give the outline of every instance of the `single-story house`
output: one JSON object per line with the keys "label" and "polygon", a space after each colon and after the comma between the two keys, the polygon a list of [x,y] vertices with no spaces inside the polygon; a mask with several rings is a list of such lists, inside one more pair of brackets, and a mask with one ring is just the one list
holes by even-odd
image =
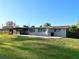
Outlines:
{"label": "single-story house", "polygon": [[21,28],[23,27],[17,28],[13,28],[12,31],[13,29],[13,34],[17,34],[22,35],[20,34],[25,35],[31,35],[44,36],[53,36],[66,37],[66,33],[67,35],[66,30],[70,27],[68,26],[49,26],[47,27],[39,27],[27,28]]}

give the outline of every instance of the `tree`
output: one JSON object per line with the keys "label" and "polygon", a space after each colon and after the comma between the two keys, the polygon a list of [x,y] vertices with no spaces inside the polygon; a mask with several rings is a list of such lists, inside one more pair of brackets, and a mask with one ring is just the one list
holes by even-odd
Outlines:
{"label": "tree", "polygon": [[46,23],[42,26],[46,27],[51,26],[51,24],[47,22],[48,23]]}
{"label": "tree", "polygon": [[42,27],[42,25],[39,26]]}
{"label": "tree", "polygon": [[32,27],[31,25],[31,28],[35,28],[34,24]]}
{"label": "tree", "polygon": [[70,27],[69,31],[74,32],[76,32],[78,28],[76,27],[78,26],[73,25],[71,26]]}
{"label": "tree", "polygon": [[16,27],[15,26],[15,23],[12,21],[7,21],[5,24],[5,26],[2,25],[2,30],[3,28],[4,32],[7,32],[12,34],[13,32],[12,28]]}
{"label": "tree", "polygon": [[23,25],[23,28],[29,28],[29,26]]}
{"label": "tree", "polygon": [[19,28],[21,26],[17,25],[16,24],[15,28]]}
{"label": "tree", "polygon": [[71,25],[68,31],[67,29],[67,37],[78,38],[79,38],[79,29],[76,25],[72,25],[72,27]]}
{"label": "tree", "polygon": [[15,23],[12,21],[8,21],[5,23],[5,27],[9,29],[14,28],[15,27]]}

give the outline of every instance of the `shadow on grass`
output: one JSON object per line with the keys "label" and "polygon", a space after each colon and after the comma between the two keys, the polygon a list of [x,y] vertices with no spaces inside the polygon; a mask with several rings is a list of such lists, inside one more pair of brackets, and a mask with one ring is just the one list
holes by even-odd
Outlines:
{"label": "shadow on grass", "polygon": [[0,45],[3,45],[3,42],[0,42]]}
{"label": "shadow on grass", "polygon": [[14,41],[22,41],[27,40],[27,37],[17,36],[15,37],[17,38],[11,38],[13,42]]}
{"label": "shadow on grass", "polygon": [[13,42],[14,41],[19,41],[30,40],[37,40],[48,41],[46,39],[42,38],[36,38],[28,37],[20,36],[16,36],[16,38],[11,38]]}
{"label": "shadow on grass", "polygon": [[[38,44],[39,46],[37,48],[36,47],[34,48],[34,47],[31,48],[31,47],[28,47],[26,46],[26,47],[23,47],[23,46],[12,46],[18,49],[20,49],[20,50],[28,51],[33,53],[33,55],[36,55],[40,57],[38,59],[79,59],[79,51],[77,51],[73,49],[65,48],[64,47],[56,46],[55,45],[49,45],[49,44],[46,44],[43,47],[40,47],[40,45]],[[40,47],[40,48],[39,48]]]}
{"label": "shadow on grass", "polygon": [[[17,55],[15,51],[9,48],[4,47],[0,47],[0,59],[22,59],[22,57],[18,55]],[[27,59],[27,58],[26,57],[26,59]]]}

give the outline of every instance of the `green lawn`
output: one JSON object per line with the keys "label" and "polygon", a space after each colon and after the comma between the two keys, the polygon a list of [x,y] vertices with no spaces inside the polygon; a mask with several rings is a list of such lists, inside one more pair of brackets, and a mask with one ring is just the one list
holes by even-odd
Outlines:
{"label": "green lawn", "polygon": [[48,39],[34,38],[22,37],[13,35],[9,35],[5,34],[6,35],[0,35],[0,59],[79,59],[79,39],[66,38],[58,39]]}

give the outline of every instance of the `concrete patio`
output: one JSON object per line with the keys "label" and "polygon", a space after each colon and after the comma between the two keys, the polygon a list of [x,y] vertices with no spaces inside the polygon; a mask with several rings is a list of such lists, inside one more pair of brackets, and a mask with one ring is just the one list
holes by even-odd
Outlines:
{"label": "concrete patio", "polygon": [[38,38],[45,38],[50,39],[48,38],[52,39],[50,38],[56,39],[60,39],[64,37],[60,37],[52,36],[42,36],[30,35],[17,35],[19,36],[23,36],[30,37],[35,38],[33,37]]}

